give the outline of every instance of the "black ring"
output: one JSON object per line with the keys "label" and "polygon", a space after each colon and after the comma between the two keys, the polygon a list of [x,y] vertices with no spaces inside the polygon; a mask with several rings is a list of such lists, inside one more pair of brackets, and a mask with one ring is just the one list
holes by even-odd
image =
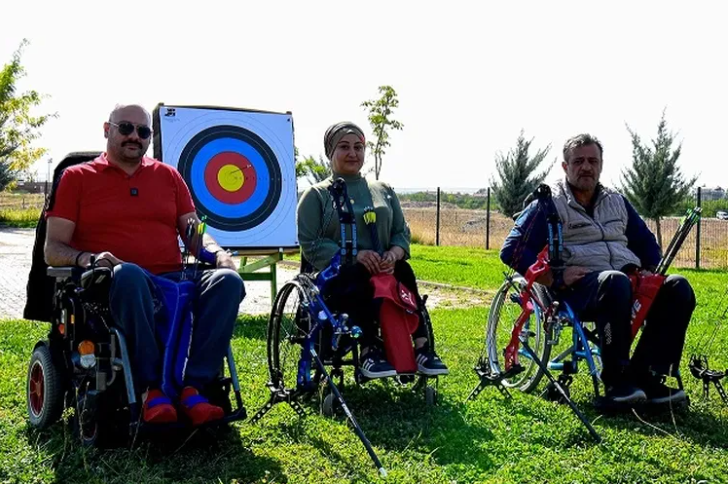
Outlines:
{"label": "black ring", "polygon": [[[207,216],[206,224],[218,229],[228,231],[238,231],[251,229],[267,220],[279,202],[282,189],[282,177],[280,167],[276,157],[269,145],[258,135],[242,127],[227,125],[221,125],[205,129],[193,137],[182,150],[178,165],[178,170],[187,182],[196,207]],[[250,145],[260,154],[268,169],[271,177],[269,192],[259,208],[249,215],[237,218],[230,218],[216,214],[205,206],[196,195],[196,191],[191,182],[191,176],[192,166],[196,156],[203,147],[216,139],[226,137],[239,140]]]}

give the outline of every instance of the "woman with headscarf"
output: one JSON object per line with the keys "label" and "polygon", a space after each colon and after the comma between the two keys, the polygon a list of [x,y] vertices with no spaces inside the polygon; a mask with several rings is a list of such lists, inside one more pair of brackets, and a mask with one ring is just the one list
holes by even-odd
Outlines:
{"label": "woman with headscarf", "polygon": [[[394,376],[398,373],[385,357],[385,353],[377,344],[373,298],[374,293],[369,281],[370,277],[381,272],[391,274],[414,294],[418,302],[421,301],[413,271],[406,261],[409,257],[410,235],[398,198],[391,187],[379,181],[368,181],[360,174],[365,156],[365,138],[361,129],[353,123],[341,122],[329,127],[324,136],[325,153],[331,164],[333,175],[304,191],[298,206],[298,235],[303,257],[317,272],[325,269],[339,250],[341,237],[339,221],[328,187],[338,178],[344,178],[357,227],[357,246],[356,263],[342,268],[335,282],[327,285],[335,311],[347,312],[362,331],[361,340],[360,370],[366,378],[378,378]],[[424,322],[420,316],[419,325],[413,335],[418,372],[431,376],[449,373],[448,369],[430,346]],[[376,230],[383,254],[376,253],[372,238],[363,216],[366,207],[373,207],[376,214]]]}

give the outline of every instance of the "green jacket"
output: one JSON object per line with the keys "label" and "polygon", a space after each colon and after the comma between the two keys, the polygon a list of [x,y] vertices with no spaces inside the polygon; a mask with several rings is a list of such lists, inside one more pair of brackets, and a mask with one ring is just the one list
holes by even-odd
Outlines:
{"label": "green jacket", "polygon": [[[368,181],[360,175],[352,176],[333,175],[345,179],[348,194],[352,204],[356,221],[358,250],[374,250],[373,242],[368,228],[363,219],[364,208],[368,206],[374,207],[376,215],[378,236],[383,250],[387,250],[395,245],[401,247],[406,253],[405,259],[409,257],[410,241],[410,231],[407,225],[398,199],[393,189],[388,185],[379,181]],[[340,226],[332,198],[328,190],[334,178],[330,177],[325,180],[307,189],[301,197],[297,208],[298,228],[298,236],[303,255],[318,271],[329,265],[331,259],[340,248]]]}

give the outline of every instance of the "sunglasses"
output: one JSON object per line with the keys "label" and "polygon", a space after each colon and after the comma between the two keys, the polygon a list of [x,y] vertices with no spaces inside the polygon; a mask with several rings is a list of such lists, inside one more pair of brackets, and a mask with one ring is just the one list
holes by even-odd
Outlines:
{"label": "sunglasses", "polygon": [[141,139],[147,139],[151,136],[152,130],[148,126],[142,125],[135,125],[129,122],[124,122],[118,123],[109,122],[110,125],[117,127],[120,134],[124,136],[127,136],[134,132],[135,128],[138,135]]}

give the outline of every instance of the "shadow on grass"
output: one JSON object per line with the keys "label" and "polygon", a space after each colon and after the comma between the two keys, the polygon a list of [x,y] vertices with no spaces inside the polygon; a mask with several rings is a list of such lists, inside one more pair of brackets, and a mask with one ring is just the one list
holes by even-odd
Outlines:
{"label": "shadow on grass", "polygon": [[258,340],[266,341],[267,335],[267,328],[269,317],[268,315],[263,314],[261,315],[243,315],[238,318],[235,324],[233,332],[233,338],[257,339]]}
{"label": "shadow on grass", "polygon": [[[473,467],[484,473],[493,469],[494,464],[480,448],[482,443],[493,439],[493,434],[484,426],[469,423],[457,406],[442,400],[435,406],[427,406],[422,392],[414,393],[398,385],[376,382],[362,386],[348,385],[341,390],[346,402],[366,436],[375,448],[380,449],[379,456],[386,466],[387,453],[405,453],[410,452],[430,456],[441,465],[462,464]],[[281,428],[292,439],[308,442],[329,458],[347,467],[347,459],[319,434],[307,431],[300,425],[289,425]],[[320,400],[315,396],[305,406],[307,412],[318,413]],[[333,418],[340,423],[347,420],[340,408]],[[341,431],[354,432],[350,427]],[[366,452],[362,445],[361,452]]]}
{"label": "shadow on grass", "polygon": [[50,432],[25,431],[30,442],[45,442],[43,446],[55,472],[55,483],[89,483],[93,482],[116,483],[136,482],[141,484],[173,482],[228,482],[236,480],[240,482],[256,482],[266,479],[273,482],[288,482],[278,461],[267,457],[256,456],[240,439],[239,434],[234,427],[198,430],[194,432],[182,431],[153,434],[137,439],[133,446],[107,447],[103,449],[82,447],[71,435],[63,424],[57,424]]}
{"label": "shadow on grass", "polygon": [[636,414],[629,412],[614,416],[606,416],[599,420],[601,426],[621,429],[628,425],[632,426],[637,423],[637,427],[634,431],[649,437],[661,435],[665,436],[669,435],[680,441],[687,441],[698,446],[728,449],[728,426],[725,418],[718,417],[714,412],[722,403],[718,401],[711,401],[708,405],[712,408],[706,408],[706,403],[699,398],[696,403],[686,408],[674,409],[663,407],[658,411],[652,411],[645,409],[637,411]]}

